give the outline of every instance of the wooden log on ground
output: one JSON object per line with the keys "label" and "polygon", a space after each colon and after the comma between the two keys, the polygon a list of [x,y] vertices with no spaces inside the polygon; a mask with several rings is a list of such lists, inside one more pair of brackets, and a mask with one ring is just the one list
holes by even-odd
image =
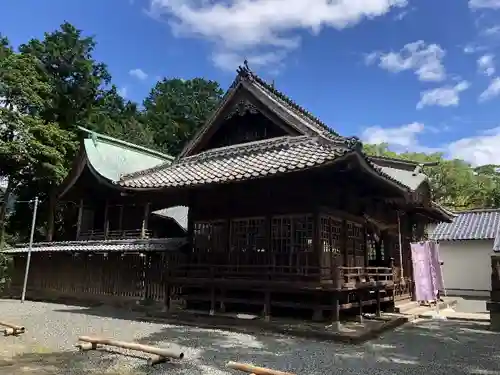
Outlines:
{"label": "wooden log on ground", "polygon": [[77,339],[83,342],[76,345],[83,351],[97,349],[97,345],[103,345],[116,347],[125,349],[138,351],[154,355],[148,359],[148,364],[152,366],[156,364],[166,362],[169,358],[182,359],[184,358],[184,353],[164,348],[160,348],[152,346],[135,343],[95,337],[82,336]]}
{"label": "wooden log on ground", "polygon": [[0,320],[0,326],[8,327],[4,330],[4,334],[5,336],[14,335],[16,336],[25,332],[25,327],[21,326],[19,326],[5,322],[1,322]]}
{"label": "wooden log on ground", "polygon": [[259,367],[248,364],[233,362],[228,362],[226,365],[228,368],[245,372],[250,374],[257,375],[295,375],[295,374],[261,367]]}

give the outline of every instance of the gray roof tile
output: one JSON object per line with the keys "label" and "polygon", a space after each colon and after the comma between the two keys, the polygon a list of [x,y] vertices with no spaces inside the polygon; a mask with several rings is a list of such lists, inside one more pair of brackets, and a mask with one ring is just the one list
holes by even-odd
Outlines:
{"label": "gray roof tile", "polygon": [[430,238],[434,240],[472,240],[495,239],[499,231],[500,223],[500,210],[473,210],[475,211],[461,212],[458,213],[451,223],[439,223],[436,227],[429,235]]}
{"label": "gray roof tile", "polygon": [[305,169],[332,161],[354,150],[344,143],[329,141],[318,137],[302,136],[294,137],[286,136],[209,150],[196,155],[180,159],[172,164],[154,168],[123,177],[119,184],[126,187],[137,188],[160,188],[165,187],[188,186],[244,180],[276,174]]}
{"label": "gray roof tile", "polygon": [[[95,241],[75,241],[53,242],[41,242],[33,244],[32,248],[32,252],[113,252],[136,252],[159,251],[173,251],[178,249],[187,242],[185,238],[169,238],[165,239],[142,239]],[[28,252],[29,248],[27,244],[19,244],[14,247],[8,248],[4,252],[9,254],[24,253]]]}

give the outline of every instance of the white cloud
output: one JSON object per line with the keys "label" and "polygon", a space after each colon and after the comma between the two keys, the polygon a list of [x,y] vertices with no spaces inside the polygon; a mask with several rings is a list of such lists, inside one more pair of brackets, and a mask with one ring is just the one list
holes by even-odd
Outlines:
{"label": "white cloud", "polygon": [[222,51],[216,52],[212,55],[212,60],[215,66],[221,69],[226,70],[234,71],[244,60],[246,58],[250,66],[254,67],[271,66],[277,71],[282,65],[282,61],[284,57],[284,53],[279,51],[277,52],[268,52],[247,57],[240,53],[227,51]]}
{"label": "white cloud", "polygon": [[495,36],[499,34],[500,32],[500,26],[498,25],[497,25],[485,29],[481,31],[481,34],[485,36]]}
{"label": "white cloud", "polygon": [[138,68],[137,68],[129,71],[129,75],[136,78],[140,80],[144,80],[148,78],[148,74],[143,71],[142,69]]}
{"label": "white cloud", "polygon": [[467,161],[476,166],[487,164],[500,164],[500,149],[498,146],[500,143],[500,127],[497,127],[483,132],[479,135],[460,139],[448,145],[448,153],[450,157],[462,159]]}
{"label": "white cloud", "polygon": [[404,8],[407,4],[407,0],[302,0],[150,0],[149,13],[156,17],[166,16],[176,35],[193,36],[206,39],[215,43],[218,54],[245,54],[249,60],[252,55],[260,55],[278,51],[285,56],[286,52],[301,45],[297,32],[301,30],[308,30],[316,34],[328,27],[340,30],[357,24],[366,19],[372,19],[386,14],[396,8]]}
{"label": "white cloud", "polygon": [[374,144],[387,143],[401,149],[408,150],[418,147],[418,143],[417,136],[424,131],[424,124],[417,122],[403,125],[398,127],[390,128],[383,128],[379,126],[374,126],[366,128],[361,135],[361,139],[368,144]]}
{"label": "white cloud", "polygon": [[427,133],[435,133],[439,131],[446,131],[446,129],[440,129],[424,126],[424,124],[417,122],[413,123],[391,128],[385,128],[377,126],[366,128],[362,133],[361,138],[365,143],[374,144],[387,143],[395,152],[424,152],[426,153],[439,152],[443,153],[446,158],[455,158],[464,160],[475,166],[487,164],[500,164],[500,149],[497,144],[500,144],[500,126],[469,137],[462,138],[439,147],[428,147],[421,143],[419,139]]}
{"label": "white cloud", "polygon": [[487,54],[478,58],[477,63],[478,68],[479,72],[483,74],[488,76],[492,76],[495,72],[494,56],[491,54]]}
{"label": "white cloud", "polygon": [[438,44],[426,44],[424,41],[420,40],[415,42],[406,44],[400,51],[384,53],[380,52],[373,52],[366,56],[365,61],[368,64],[372,64],[378,61],[378,66],[393,73],[398,73],[404,71],[413,71],[417,76],[420,81],[443,81],[446,77],[446,72],[444,67],[442,61],[446,53]]}
{"label": "white cloud", "polygon": [[438,88],[424,91],[420,93],[421,98],[416,107],[417,109],[421,109],[427,106],[439,106],[443,107],[458,106],[460,99],[460,93],[466,90],[470,87],[469,83],[466,81],[462,81],[453,86],[445,86]]}
{"label": "white cloud", "polygon": [[496,77],[494,78],[493,78],[486,90],[481,93],[479,97],[479,102],[483,102],[491,99],[499,95],[500,93],[500,77]]}
{"label": "white cloud", "polygon": [[500,9],[500,0],[469,0],[469,7],[473,9]]}

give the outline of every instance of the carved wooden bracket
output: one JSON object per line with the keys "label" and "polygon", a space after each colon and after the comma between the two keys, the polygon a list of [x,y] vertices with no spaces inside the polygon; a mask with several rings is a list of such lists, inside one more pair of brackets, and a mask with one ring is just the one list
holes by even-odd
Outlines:
{"label": "carved wooden bracket", "polygon": [[242,100],[237,103],[225,117],[226,121],[236,115],[241,116],[243,116],[248,113],[253,114],[255,114],[259,113],[258,109],[253,104],[246,100]]}

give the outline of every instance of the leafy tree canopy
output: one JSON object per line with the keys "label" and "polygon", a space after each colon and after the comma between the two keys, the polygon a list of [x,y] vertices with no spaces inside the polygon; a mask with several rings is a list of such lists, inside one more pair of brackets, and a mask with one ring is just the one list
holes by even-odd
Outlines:
{"label": "leafy tree canopy", "polygon": [[500,179],[499,166],[489,165],[474,168],[469,164],[461,160],[456,159],[450,160],[444,158],[443,154],[439,153],[434,153],[430,154],[409,152],[399,153],[390,150],[387,144],[380,144],[376,145],[366,144],[363,149],[367,154],[415,161],[424,163],[429,162],[437,162],[436,166],[425,167],[424,172],[428,175],[434,200],[443,205],[451,209],[462,210],[476,208],[488,208],[499,207],[500,203]]}

